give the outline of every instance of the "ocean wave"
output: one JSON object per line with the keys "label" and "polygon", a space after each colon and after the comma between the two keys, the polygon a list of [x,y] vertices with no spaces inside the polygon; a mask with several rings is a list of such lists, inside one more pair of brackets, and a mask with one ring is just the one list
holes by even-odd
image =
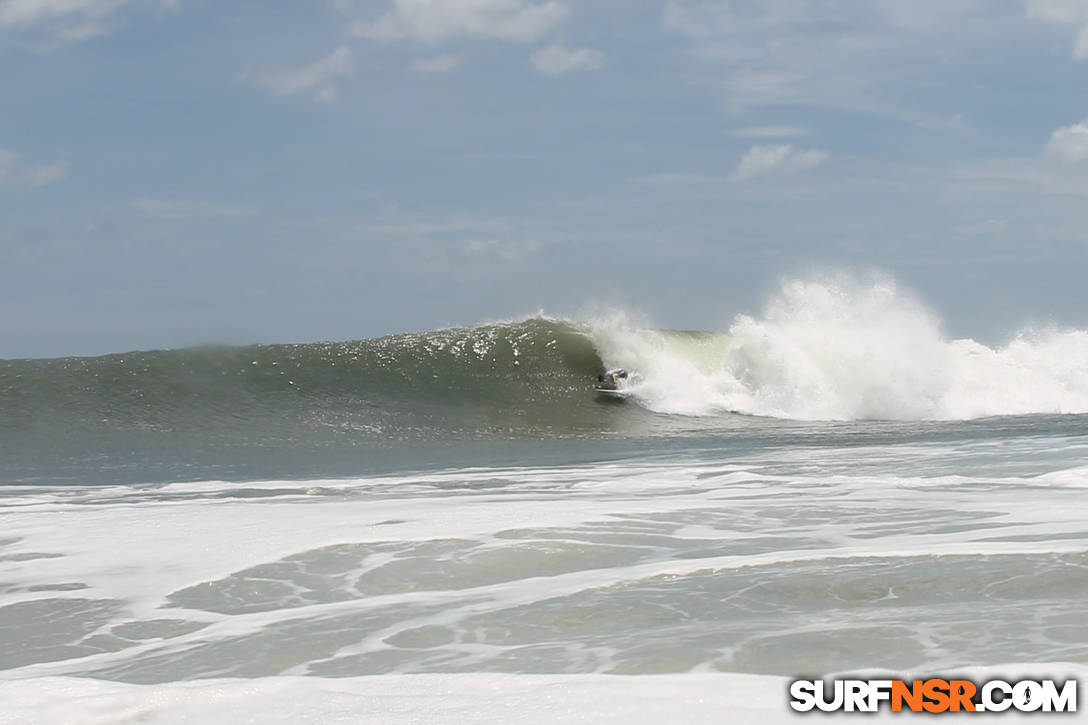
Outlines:
{"label": "ocean wave", "polygon": [[603,363],[585,332],[566,322],[539,318],[516,322],[397,335],[358,341],[132,352],[91,358],[0,361],[0,404],[5,412],[0,435],[36,433],[61,441],[69,432],[104,440],[120,432],[199,434],[275,441],[333,434],[367,438],[410,438],[562,428],[577,418],[577,409],[592,407],[591,385]]}
{"label": "ocean wave", "polygon": [[[788,279],[760,315],[738,315],[725,332],[690,332],[656,329],[620,311],[587,322],[542,318],[353,341],[135,352],[91,358],[0,361],[0,442],[29,434],[44,440],[81,439],[88,450],[116,435],[188,434],[272,442],[326,436],[384,439],[541,435],[560,437],[616,431],[617,418],[659,415],[718,420],[733,413],[794,420],[963,420],[989,416],[1088,413],[1088,331],[1054,329],[1024,330],[1002,346],[990,347],[969,339],[947,339],[936,316],[891,279]],[[591,392],[597,373],[610,366],[622,366],[638,373],[629,406],[601,406]]]}

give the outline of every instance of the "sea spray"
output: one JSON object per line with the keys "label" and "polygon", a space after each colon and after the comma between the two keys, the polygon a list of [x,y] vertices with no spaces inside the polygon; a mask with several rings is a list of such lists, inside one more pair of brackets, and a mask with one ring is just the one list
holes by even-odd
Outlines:
{"label": "sea spray", "polygon": [[947,374],[953,359],[952,347],[943,338],[938,320],[915,299],[902,291],[892,280],[882,279],[866,283],[845,276],[827,280],[788,280],[760,317],[739,316],[729,330],[731,341],[722,370],[737,391],[732,403],[739,410],[768,416],[807,419],[919,419],[944,417],[941,402],[947,390]]}
{"label": "sea spray", "polygon": [[1088,412],[1088,331],[1045,328],[1021,331],[1006,346],[990,347],[969,339],[951,340],[944,335],[938,317],[890,278],[863,279],[842,273],[831,277],[786,280],[761,315],[738,315],[726,333],[682,333],[640,328],[622,313],[613,313],[590,324],[591,333],[604,361],[638,371],[641,378],[636,398],[649,409],[666,414],[706,416],[730,412],[799,420],[956,420],[998,415]]}

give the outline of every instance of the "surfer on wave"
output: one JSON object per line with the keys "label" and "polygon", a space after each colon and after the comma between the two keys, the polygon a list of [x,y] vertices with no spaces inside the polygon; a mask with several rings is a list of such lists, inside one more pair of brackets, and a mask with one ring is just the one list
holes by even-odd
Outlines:
{"label": "surfer on wave", "polygon": [[598,375],[598,388],[604,390],[618,390],[626,386],[630,376],[627,369],[617,368]]}

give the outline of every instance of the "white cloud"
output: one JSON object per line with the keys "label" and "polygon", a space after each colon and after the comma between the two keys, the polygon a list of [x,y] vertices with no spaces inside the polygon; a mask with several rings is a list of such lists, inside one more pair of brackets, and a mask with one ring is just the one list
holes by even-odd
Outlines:
{"label": "white cloud", "polygon": [[67,165],[63,162],[41,165],[26,165],[21,162],[21,155],[16,152],[9,150],[0,149],[0,186],[38,187],[64,179],[67,175]]}
{"label": "white cloud", "polygon": [[1068,165],[1057,165],[1040,158],[1025,157],[993,160],[977,163],[952,170],[949,191],[958,193],[967,192],[977,197],[988,195],[1014,193],[1019,199],[1039,195],[1088,198],[1088,178],[1081,169]]}
{"label": "white cloud", "polygon": [[737,168],[729,178],[734,181],[742,181],[765,175],[779,173],[788,173],[817,166],[829,158],[829,154],[825,151],[813,149],[807,150],[795,150],[792,145],[770,145],[766,146],[754,146],[743,155]]}
{"label": "white cloud", "polygon": [[136,6],[149,7],[165,12],[176,10],[180,0],[0,0],[0,29],[16,30],[41,29],[52,35],[57,43],[76,42],[107,34],[125,25],[118,17],[123,8]]}
{"label": "white cloud", "polygon": [[310,64],[295,68],[289,68],[257,74],[247,74],[246,77],[280,95],[290,95],[313,92],[316,100],[330,102],[337,99],[336,79],[352,74],[354,64],[350,50],[346,46],[341,46],[328,55]]}
{"label": "white cloud", "polygon": [[1010,227],[1008,220],[1000,218],[990,218],[985,220],[973,223],[956,225],[952,227],[952,231],[957,234],[968,236],[984,235],[988,236],[992,236],[1002,232]]}
{"label": "white cloud", "polygon": [[257,213],[258,209],[252,206],[232,203],[182,200],[140,199],[127,204],[127,208],[152,218],[171,221],[195,219],[222,218],[233,218],[249,216]]}
{"label": "white cloud", "polygon": [[450,72],[461,64],[462,60],[458,55],[447,54],[433,57],[415,59],[409,67],[410,71],[421,73],[441,74]]}
{"label": "white cloud", "polygon": [[474,256],[485,256],[494,257],[506,261],[517,261],[539,251],[541,246],[537,240],[507,241],[492,239],[477,239],[469,242],[462,248],[465,253]]}
{"label": "white cloud", "polygon": [[1073,54],[1074,58],[1081,59],[1088,59],[1088,0],[1025,0],[1026,13],[1029,18],[1059,23],[1080,25],[1081,28],[1075,39]]}
{"label": "white cloud", "polygon": [[600,51],[586,48],[580,49],[568,49],[561,45],[551,45],[532,54],[532,62],[537,71],[549,75],[557,75],[573,71],[599,69],[603,64],[603,55]]}
{"label": "white cloud", "polygon": [[25,27],[62,18],[98,18],[112,15],[119,7],[132,0],[8,0],[0,4],[0,27]]}
{"label": "white cloud", "polygon": [[478,36],[525,42],[537,38],[562,20],[569,11],[565,5],[555,0],[543,2],[528,2],[524,0],[394,0],[391,9],[372,22],[359,22],[352,25],[350,31],[353,35],[381,40],[413,39],[431,41],[460,36]]}
{"label": "white cloud", "polygon": [[1068,23],[1081,23],[1088,22],[1088,1],[1084,0],[1024,0],[1028,18]]}
{"label": "white cloud", "polygon": [[25,170],[24,175],[26,183],[31,186],[40,186],[52,183],[63,179],[67,177],[67,165],[62,162],[56,162],[52,164],[31,167]]}
{"label": "white cloud", "polygon": [[1074,57],[1078,59],[1088,59],[1088,24],[1080,32],[1076,39],[1074,49]]}
{"label": "white cloud", "polygon": [[665,172],[661,173],[633,177],[633,181],[639,183],[657,187],[667,187],[701,185],[710,184],[721,180],[715,177],[702,174],[684,172]]}
{"label": "white cloud", "polygon": [[[945,82],[938,68],[953,67],[961,60],[976,62],[980,53],[993,51],[1023,23],[1023,11],[982,0],[814,0],[801,3],[790,0],[761,0],[757,2],[702,2],[698,0],[670,0],[662,11],[662,28],[688,39],[689,79],[716,92],[729,111],[737,113],[764,106],[809,106],[875,115],[932,129],[962,129],[964,122],[949,111],[930,112],[916,102],[920,90]],[[906,57],[918,62],[903,63]]]}
{"label": "white cloud", "polygon": [[744,138],[763,138],[792,137],[803,136],[809,133],[808,129],[801,127],[771,126],[759,126],[742,128],[731,132],[732,136]]}
{"label": "white cloud", "polygon": [[1074,164],[1088,161],[1088,121],[1060,128],[1053,132],[1045,150],[1046,155],[1066,164]]}
{"label": "white cloud", "polygon": [[107,35],[115,29],[116,25],[93,21],[80,23],[71,25],[66,25],[56,30],[56,38],[59,42],[66,43],[70,43],[78,42],[95,37]]}

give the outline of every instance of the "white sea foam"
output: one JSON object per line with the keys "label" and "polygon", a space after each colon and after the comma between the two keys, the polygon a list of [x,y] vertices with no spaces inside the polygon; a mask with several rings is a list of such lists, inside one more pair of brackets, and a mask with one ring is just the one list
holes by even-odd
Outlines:
{"label": "white sea foam", "polygon": [[[1086,593],[1080,574],[1088,541],[1086,471],[1079,439],[1032,437],[994,446],[994,441],[781,449],[550,467],[478,468],[344,480],[181,484],[147,487],[23,487],[0,500],[0,623],[7,622],[3,679],[98,675],[135,683],[203,678],[434,672],[653,673],[723,669],[755,673],[825,672],[859,666],[938,668],[1019,658],[1076,660],[1088,655],[1082,619],[1072,614]],[[980,633],[969,625],[985,610],[989,629]],[[1029,615],[1035,626],[1017,627]]]}
{"label": "white sea foam", "polygon": [[606,364],[628,367],[642,376],[636,395],[645,406],[659,412],[689,415],[712,415],[728,411],[801,420],[956,420],[998,415],[1088,412],[1088,331],[1051,328],[1022,331],[1004,346],[990,347],[969,339],[948,340],[934,314],[890,279],[865,281],[844,274],[834,278],[784,281],[778,294],[760,316],[738,315],[726,334],[694,336],[650,330],[619,313],[591,323],[591,331]]}
{"label": "white sea foam", "polygon": [[[635,725],[681,722],[695,725],[800,723],[818,716],[789,709],[787,677],[717,673],[643,677],[587,675],[517,675],[486,673],[482,674],[396,675],[329,679],[281,676],[253,680],[219,679],[151,686],[57,677],[0,684],[0,723],[49,723],[53,725],[122,725],[139,722],[148,725],[262,723],[314,723],[354,725],[480,724],[549,725],[564,723]],[[1082,666],[1064,663],[1006,665],[957,671],[977,682],[1000,678],[1011,680],[1045,677],[1085,679],[1088,671]],[[885,708],[877,713],[819,713],[819,721],[900,722],[903,718]],[[999,718],[1002,723],[1038,722],[1039,714],[1012,711]],[[970,714],[945,713],[944,718],[972,720]]]}

